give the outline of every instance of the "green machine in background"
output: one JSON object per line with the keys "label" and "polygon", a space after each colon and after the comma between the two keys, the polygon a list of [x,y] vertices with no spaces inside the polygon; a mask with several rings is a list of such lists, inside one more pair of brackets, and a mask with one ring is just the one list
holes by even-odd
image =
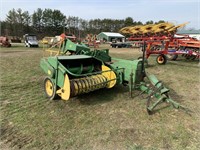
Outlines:
{"label": "green machine in background", "polygon": [[141,94],[146,93],[148,94],[147,101],[147,110],[150,114],[156,106],[160,103],[165,101],[172,104],[175,108],[179,108],[181,106],[179,104],[171,99],[168,94],[169,90],[153,75],[148,75],[145,71],[144,64],[142,60],[128,60],[113,58],[109,56],[109,49],[99,50],[91,50],[86,45],[76,44],[67,39],[62,43],[58,56],[54,56],[42,58],[40,64],[41,67],[47,75],[44,81],[44,88],[46,95],[50,100],[55,99],[56,96],[60,96],[64,100],[68,100],[72,97],[85,93],[104,88],[108,88],[108,89],[121,84],[128,85],[131,96],[133,96],[133,90],[140,90]]}

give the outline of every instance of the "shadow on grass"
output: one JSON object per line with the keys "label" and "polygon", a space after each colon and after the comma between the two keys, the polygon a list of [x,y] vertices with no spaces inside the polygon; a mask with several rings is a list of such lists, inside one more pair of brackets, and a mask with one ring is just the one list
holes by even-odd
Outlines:
{"label": "shadow on grass", "polygon": [[[165,106],[160,106],[160,104],[158,109],[157,106],[154,110],[148,113],[149,115],[153,115],[160,112],[161,111],[162,111],[171,107],[173,107],[169,104],[166,104],[165,102]],[[147,110],[147,112],[148,112],[148,111]]]}
{"label": "shadow on grass", "polygon": [[105,89],[107,88],[98,90],[92,92],[77,96],[77,98],[80,102],[81,104],[86,105],[95,105],[100,103],[104,103],[118,99],[118,94],[122,95],[129,92],[128,87],[125,87],[121,85],[110,89]]}
{"label": "shadow on grass", "polygon": [[[144,93],[142,94],[141,95],[141,91],[135,90],[133,92],[132,98],[130,95],[128,86],[124,87],[126,86],[119,85],[111,89],[102,89],[98,90],[88,93],[76,96],[77,97],[72,98],[68,101],[68,105],[74,105],[72,106],[83,105],[95,105],[107,103],[112,101],[116,101],[125,99],[128,100],[141,99],[146,103],[145,101],[148,99],[144,98],[148,96],[149,95]],[[154,114],[166,109],[167,109],[170,107],[172,107],[172,104],[165,102],[164,102],[160,104],[152,111],[152,114]],[[170,93],[169,94],[172,99],[178,103],[181,104],[182,100],[182,96],[178,95],[173,89],[170,89]],[[66,105],[66,103],[60,103],[60,105]],[[61,100],[59,100],[55,102],[59,102]]]}
{"label": "shadow on grass", "polygon": [[[175,90],[170,88],[169,95],[172,100],[180,104],[183,102],[183,96],[179,95]],[[168,83],[168,85],[169,85],[169,84]]]}

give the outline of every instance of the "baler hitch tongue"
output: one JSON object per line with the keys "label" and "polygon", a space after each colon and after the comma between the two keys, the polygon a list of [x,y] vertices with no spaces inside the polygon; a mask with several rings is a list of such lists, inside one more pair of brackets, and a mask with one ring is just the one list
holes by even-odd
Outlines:
{"label": "baler hitch tongue", "polygon": [[[147,93],[148,94],[147,99],[147,112],[150,114],[152,114],[153,111],[156,106],[162,102],[166,102],[172,104],[174,108],[178,108],[177,109],[181,107],[183,108],[180,104],[171,99],[168,94],[169,91],[170,90],[165,87],[164,86],[161,81],[157,81],[159,80],[153,75],[150,75],[146,74],[147,79],[150,81],[150,85],[145,83],[146,82],[141,82],[140,85],[140,90]],[[158,100],[153,101],[152,99],[155,97]]]}
{"label": "baler hitch tongue", "polygon": [[170,104],[172,104],[174,108],[178,109],[180,106],[180,104],[174,101],[170,98],[169,99],[168,93],[164,94],[161,94],[161,96],[159,98],[155,96],[157,98],[158,98],[156,101],[151,104],[151,98],[153,98],[153,94],[152,96],[148,96],[147,103],[147,110],[148,114],[152,114],[153,111],[156,106],[162,102],[172,103]]}

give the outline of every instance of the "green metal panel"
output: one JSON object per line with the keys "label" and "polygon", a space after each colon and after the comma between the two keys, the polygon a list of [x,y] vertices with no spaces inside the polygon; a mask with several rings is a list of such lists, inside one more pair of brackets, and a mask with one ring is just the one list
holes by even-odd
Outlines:
{"label": "green metal panel", "polygon": [[[63,43],[61,47],[61,51],[62,55],[66,54],[69,51],[73,53],[74,55],[86,55],[94,57],[100,60],[101,61],[105,62],[109,62],[111,61],[111,57],[109,55],[109,51],[108,49],[96,50],[96,49],[92,51],[91,49],[90,51],[90,48],[83,44],[76,44],[72,42],[68,39],[66,39]],[[78,56],[77,58],[77,56],[73,59],[80,59],[80,57]],[[72,59],[72,57],[71,57],[68,59]],[[86,57],[82,56],[83,57],[85,58]],[[63,60],[63,57],[62,58]]]}
{"label": "green metal panel", "polygon": [[59,66],[57,77],[57,84],[59,87],[63,87],[64,83],[64,77],[65,73],[64,75],[63,70],[59,69],[61,68]]}
{"label": "green metal panel", "polygon": [[57,57],[55,56],[53,57],[48,57],[48,63],[51,64],[52,67],[56,69],[57,69],[57,65],[58,61],[57,63]]}
{"label": "green metal panel", "polygon": [[67,39],[62,43],[61,50],[64,54],[65,53],[69,50],[72,51],[76,51],[76,44],[71,41],[68,39]]}
{"label": "green metal panel", "polygon": [[83,45],[77,44],[76,47],[76,51],[80,53],[81,52],[83,54],[90,51],[90,48],[85,45]]}
{"label": "green metal panel", "polygon": [[48,63],[47,59],[43,59],[45,58],[41,59],[40,64],[40,66],[44,71],[47,75],[53,78],[55,78],[55,69]]}
{"label": "green metal panel", "polygon": [[68,52],[66,51],[81,52],[79,51],[83,52],[86,51],[90,51],[90,48],[88,47],[84,44],[77,44],[68,39],[66,39],[62,44],[61,48],[61,52],[64,54]]}
{"label": "green metal panel", "polygon": [[139,60],[135,60],[133,61],[120,59],[114,58],[112,58],[112,60],[114,63],[110,65],[113,69],[120,68],[124,68],[123,77],[124,75],[124,80],[129,82],[131,77],[130,78],[131,74],[133,74],[133,81],[134,83],[138,83],[140,82],[141,70],[142,72],[141,65],[141,61]]}

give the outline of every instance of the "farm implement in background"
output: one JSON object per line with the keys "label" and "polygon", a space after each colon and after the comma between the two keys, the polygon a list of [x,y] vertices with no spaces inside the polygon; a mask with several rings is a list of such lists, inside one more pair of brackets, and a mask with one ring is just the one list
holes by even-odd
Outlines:
{"label": "farm implement in background", "polygon": [[[198,59],[200,58],[200,43],[199,41],[195,41],[191,39],[187,38],[190,40],[183,39],[179,39],[164,37],[161,38],[152,38],[145,41],[147,46],[146,49],[146,59],[148,59],[150,55],[156,54],[157,55],[156,62],[159,64],[166,64],[167,60],[173,60],[175,61],[178,57],[179,54],[187,59],[193,60]],[[140,43],[143,44],[144,42]]]}
{"label": "farm implement in background", "polygon": [[11,47],[11,45],[7,37],[1,36],[0,37],[0,45],[3,47]]}
{"label": "farm implement in background", "polygon": [[182,27],[186,25],[188,23],[181,24],[177,26],[176,26],[171,23],[159,23],[161,24],[152,25],[154,24],[149,25],[130,27],[126,27],[121,29],[120,31],[125,34],[129,34],[133,35],[129,38],[129,41],[133,41],[135,45],[142,46],[145,41],[147,43],[146,52],[146,59],[148,59],[150,55],[155,54],[159,56],[156,59],[157,63],[160,64],[166,64],[166,63],[168,59],[175,60],[178,58],[178,54],[183,56],[187,59],[195,60],[200,58],[200,41],[197,40],[188,36],[189,35],[175,35],[177,29]]}
{"label": "farm implement in background", "polygon": [[96,34],[92,35],[94,34],[87,34],[86,39],[85,37],[85,42],[89,48],[90,47],[99,48],[100,41],[97,40],[97,35]]}
{"label": "farm implement in background", "polygon": [[[62,43],[59,51],[53,56],[45,57],[41,59],[40,65],[43,70],[47,76],[44,81],[44,90],[47,97],[51,100],[55,99],[58,95],[62,99],[67,101],[72,97],[77,96],[81,94],[92,92],[92,91],[104,88],[108,88],[108,89],[121,84],[129,86],[129,91],[132,98],[133,94],[133,90],[139,90],[142,92],[139,94],[147,93],[147,111],[150,115],[156,106],[162,102],[166,102],[172,104],[176,108],[183,107],[169,97],[169,89],[166,88],[161,81],[158,80],[154,75],[150,75],[146,73],[144,65],[144,61],[140,60],[127,60],[115,58],[110,57],[108,49],[98,50],[90,50],[90,48],[84,45],[72,43],[69,39],[65,39]],[[144,52],[143,55],[144,58]]]}

